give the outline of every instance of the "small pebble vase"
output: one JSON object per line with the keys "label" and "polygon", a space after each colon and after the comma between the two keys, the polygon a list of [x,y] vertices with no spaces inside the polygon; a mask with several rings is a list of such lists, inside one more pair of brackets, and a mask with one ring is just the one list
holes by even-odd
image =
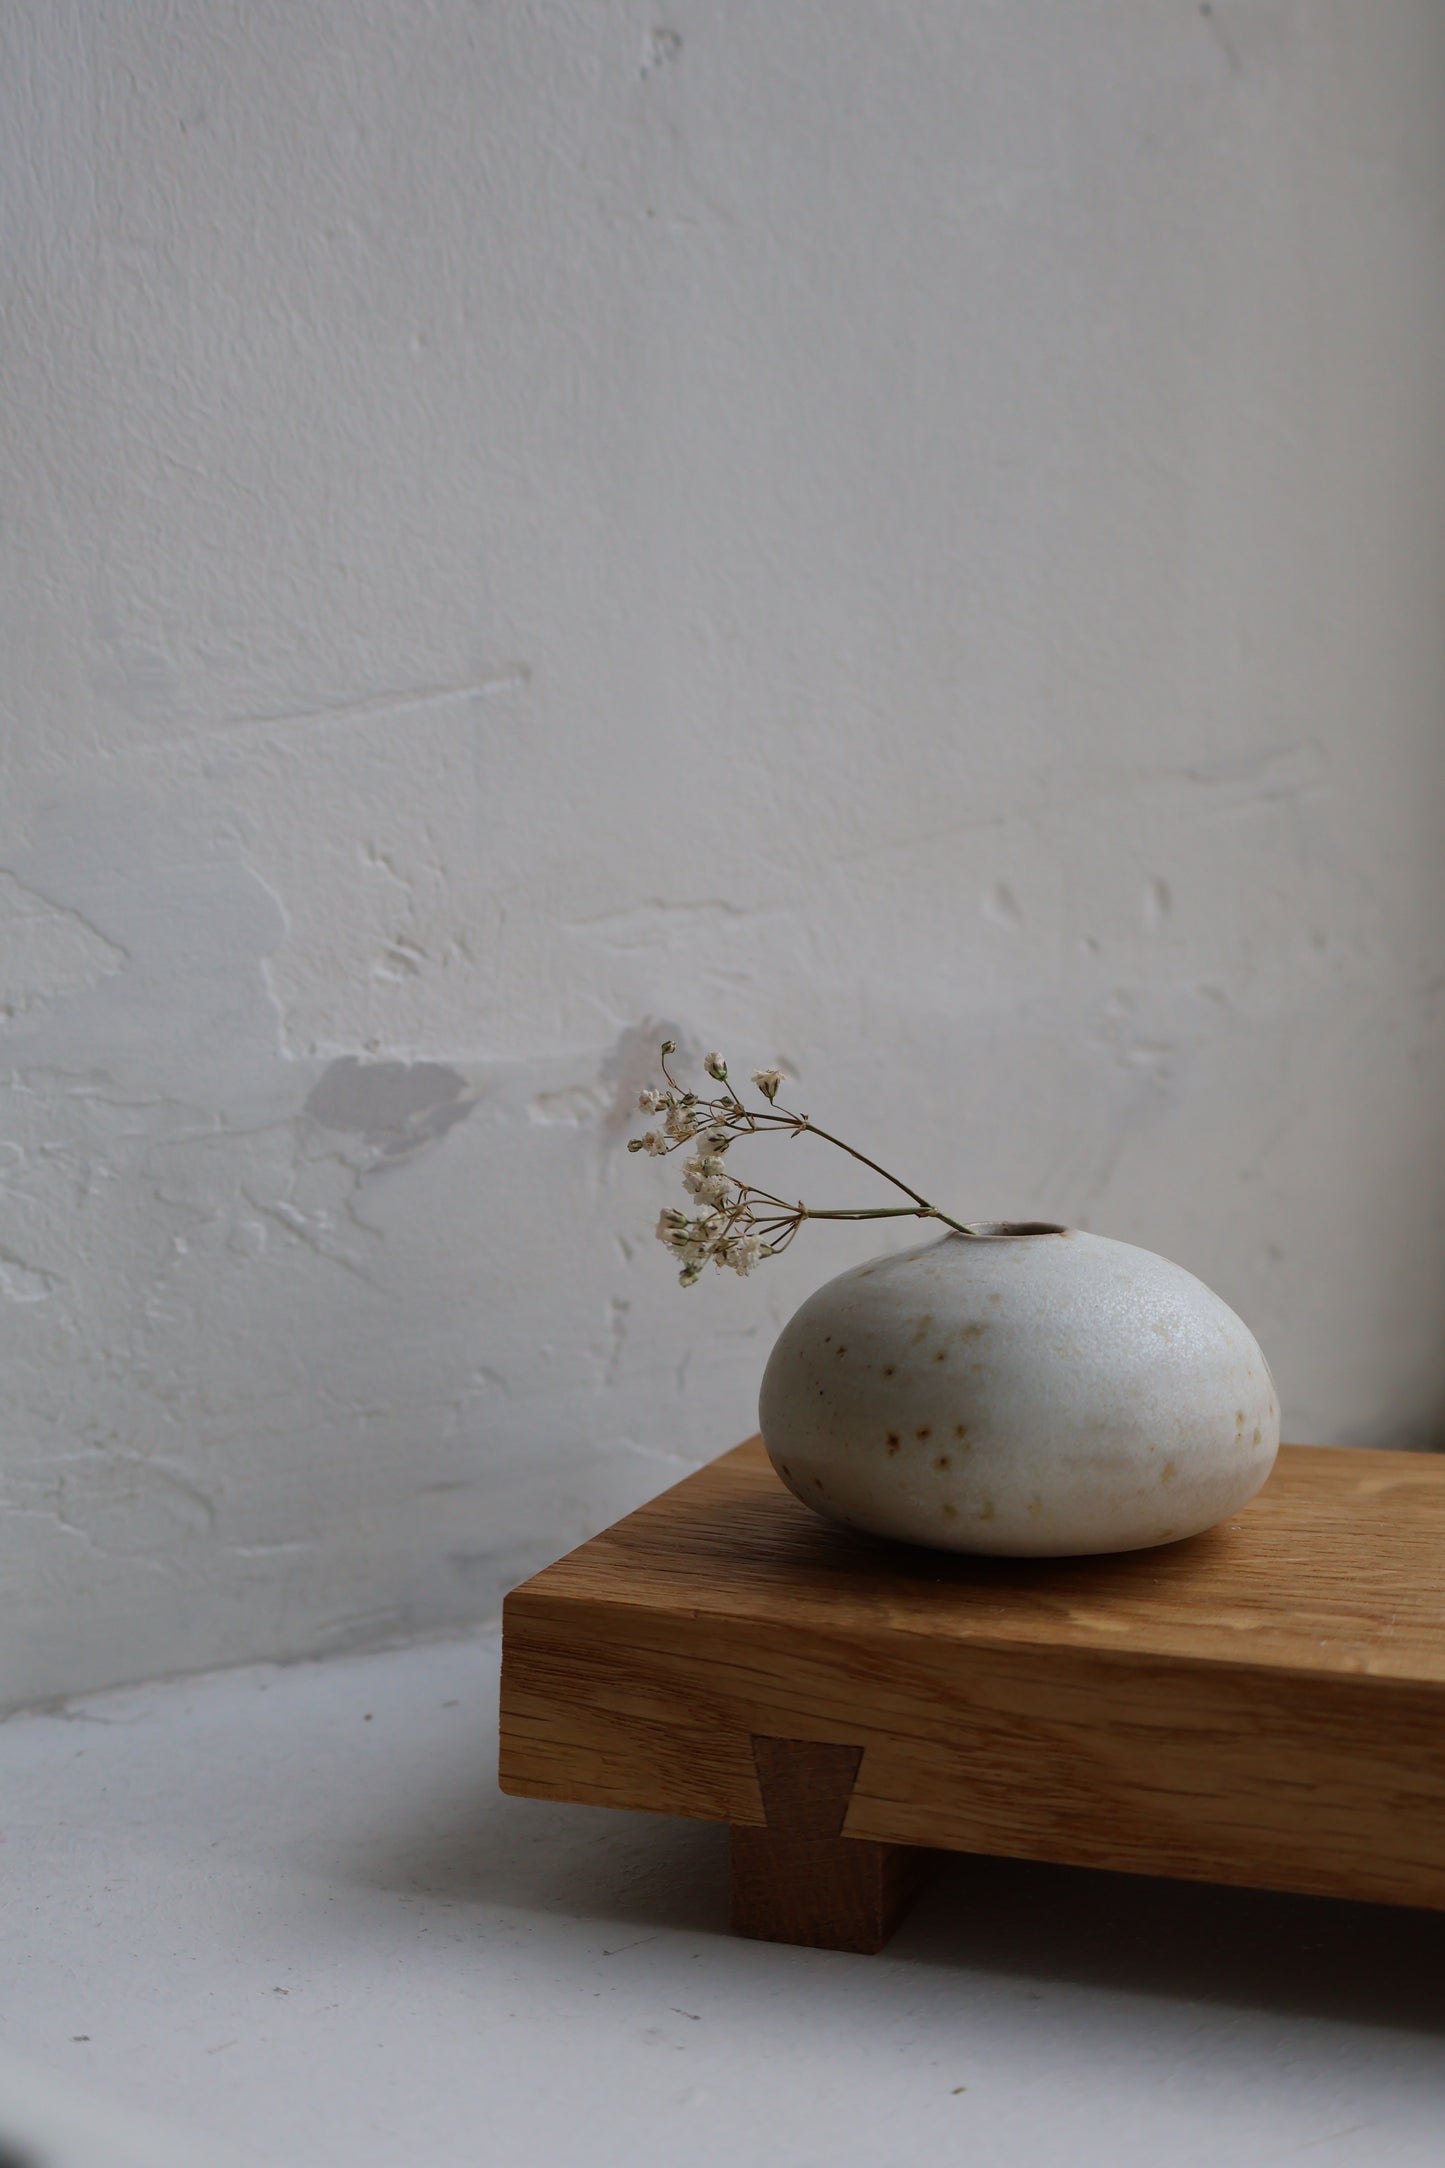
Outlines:
{"label": "small pebble vase", "polygon": [[795,1495],[826,1518],[875,1535],[951,1551],[1039,1557],[1112,1552],[1163,1545],[1203,1531],[1237,1512],[1266,1482],[1279,1448],[1279,1401],[1267,1363],[1251,1331],[1205,1284],[1175,1264],[1133,1245],[1042,1223],[1001,1223],[864,1263],[822,1286],[789,1320],[768,1361],[761,1389],[760,1426],[773,1466]]}

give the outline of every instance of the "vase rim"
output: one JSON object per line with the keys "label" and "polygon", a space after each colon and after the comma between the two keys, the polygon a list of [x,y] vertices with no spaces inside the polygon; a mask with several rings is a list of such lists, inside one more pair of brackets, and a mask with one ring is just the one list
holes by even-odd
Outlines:
{"label": "vase rim", "polygon": [[1063,1235],[1071,1231],[1063,1224],[1037,1221],[1000,1221],[995,1222],[971,1223],[966,1235],[955,1233],[951,1239],[1008,1239],[1049,1235]]}

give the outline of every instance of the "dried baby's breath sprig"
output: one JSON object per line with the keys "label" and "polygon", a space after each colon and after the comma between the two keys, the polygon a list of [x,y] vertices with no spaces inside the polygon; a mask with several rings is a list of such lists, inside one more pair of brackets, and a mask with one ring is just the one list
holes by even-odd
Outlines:
{"label": "dried baby's breath sprig", "polygon": [[[760,1260],[785,1250],[807,1219],[859,1220],[901,1216],[936,1219],[960,1234],[972,1237],[979,1231],[950,1217],[860,1151],[813,1124],[809,1117],[776,1105],[785,1072],[775,1066],[753,1072],[751,1081],[765,1103],[764,1110],[747,1107],[730,1083],[727,1063],[717,1051],[704,1055],[703,1068],[720,1090],[716,1096],[706,1097],[681,1086],[668,1067],[676,1043],[668,1039],[660,1051],[665,1087],[645,1090],[639,1095],[639,1111],[663,1117],[663,1125],[629,1141],[628,1150],[662,1157],[689,1143],[694,1148],[684,1163],[683,1187],[696,1206],[694,1213],[670,1207],[660,1214],[655,1233],[677,1260],[681,1285],[695,1285],[706,1263],[747,1275]],[[908,1205],[855,1209],[819,1209],[788,1201],[729,1172],[724,1156],[735,1139],[769,1130],[787,1132],[795,1138],[807,1132],[847,1153],[912,1200]]]}

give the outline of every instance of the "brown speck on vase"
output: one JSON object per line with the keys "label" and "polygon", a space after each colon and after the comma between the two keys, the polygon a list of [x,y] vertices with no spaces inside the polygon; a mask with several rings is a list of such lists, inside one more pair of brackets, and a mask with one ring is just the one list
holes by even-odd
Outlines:
{"label": "brown speck on vase", "polygon": [[954,1425],[954,1435],[956,1439],[962,1441],[967,1436],[967,1424],[960,1422]]}
{"label": "brown speck on vase", "polygon": [[943,1363],[946,1359],[946,1349],[939,1349],[934,1354],[933,1359],[935,1363]]}
{"label": "brown speck on vase", "polygon": [[948,1520],[957,1519],[957,1508],[951,1503],[944,1503],[941,1509],[942,1517]]}
{"label": "brown speck on vase", "polygon": [[890,1378],[896,1373],[896,1365],[892,1364],[882,1365],[881,1374],[884,1378]]}
{"label": "brown speck on vase", "polygon": [[900,1448],[901,1441],[896,1433],[889,1433],[887,1439],[887,1450],[890,1456],[896,1455]]}
{"label": "brown speck on vase", "polygon": [[916,1438],[921,1442],[927,1440],[931,1435],[931,1426],[922,1426],[917,1429],[915,1433]]}
{"label": "brown speck on vase", "polygon": [[978,1517],[981,1521],[991,1521],[995,1516],[996,1509],[993,1500],[986,1500],[980,1509]]}
{"label": "brown speck on vase", "polygon": [[1030,1515],[1036,1517],[1043,1513],[1043,1501],[1037,1495],[1029,1500],[1027,1508]]}
{"label": "brown speck on vase", "polygon": [[941,1454],[935,1458],[934,1466],[937,1471],[946,1471],[951,1465],[951,1458],[946,1454]]}
{"label": "brown speck on vase", "polygon": [[847,1350],[845,1345],[839,1344],[836,1350],[837,1356],[842,1357],[846,1355]]}
{"label": "brown speck on vase", "polygon": [[822,1479],[815,1477],[813,1480],[815,1488],[822,1490],[824,1486],[823,1487]]}
{"label": "brown speck on vase", "polygon": [[1165,1462],[1160,1471],[1160,1482],[1166,1484],[1174,1480],[1177,1475],[1177,1467],[1175,1462],[1171,1460]]}
{"label": "brown speck on vase", "polygon": [[963,1326],[960,1330],[960,1338],[965,1342],[975,1342],[985,1335],[988,1329],[987,1323],[983,1321],[976,1321]]}
{"label": "brown speck on vase", "polygon": [[1257,1446],[1261,1441],[1261,1430],[1257,1425],[1253,1433],[1253,1444]]}

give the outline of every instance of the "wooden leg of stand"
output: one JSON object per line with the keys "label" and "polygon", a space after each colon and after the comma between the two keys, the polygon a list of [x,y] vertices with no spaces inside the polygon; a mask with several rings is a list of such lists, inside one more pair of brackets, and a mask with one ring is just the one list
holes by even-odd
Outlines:
{"label": "wooden leg of stand", "polygon": [[791,1839],[763,1830],[731,1825],[731,1923],[734,1932],[748,1937],[865,1954],[877,1953],[891,1937],[925,1877],[933,1856],[922,1849],[854,1839],[819,1840]]}
{"label": "wooden leg of stand", "polygon": [[767,1827],[730,1826],[731,1922],[734,1932],[755,1938],[870,1954],[886,1944],[937,1858],[926,1849],[844,1837],[840,1835],[863,1749],[755,1736],[752,1743]]}

